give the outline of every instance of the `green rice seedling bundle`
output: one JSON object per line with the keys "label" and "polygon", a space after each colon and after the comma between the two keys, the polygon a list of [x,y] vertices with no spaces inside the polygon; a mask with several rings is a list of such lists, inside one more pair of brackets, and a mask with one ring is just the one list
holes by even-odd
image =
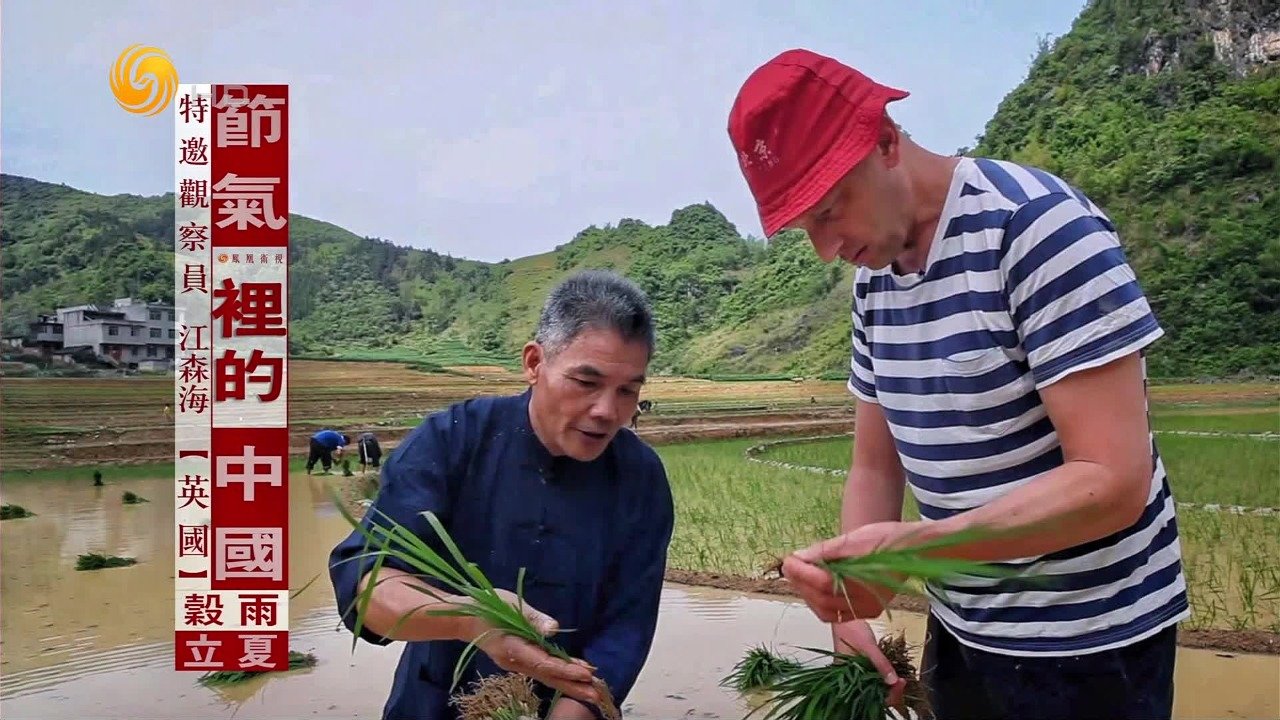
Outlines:
{"label": "green rice seedling bundle", "polygon": [[[882,720],[887,716],[889,688],[870,660],[859,654],[804,648],[830,659],[830,663],[803,667],[786,672],[762,688],[773,696],[773,702],[754,710],[769,709],[763,720],[809,720],[814,717],[829,720]],[[964,577],[1006,578],[1018,575],[1017,571],[997,564],[937,556],[934,551],[973,541],[994,539],[995,534],[987,530],[975,529],[904,547],[883,547],[861,556],[827,559],[816,563],[832,574],[835,593],[848,597],[847,583],[888,589],[895,594],[917,592],[920,583],[938,583]],[[881,639],[879,646],[906,684],[904,702],[919,717],[930,717],[924,695],[906,650],[905,638]]]}
{"label": "green rice seedling bundle", "polygon": [[744,693],[760,690],[788,673],[801,668],[802,664],[794,659],[781,656],[764,645],[759,645],[749,649],[744,657],[732,668],[730,673],[723,679],[721,685]]}
{"label": "green rice seedling bundle", "polygon": [[20,519],[34,516],[34,513],[19,505],[5,504],[0,507],[0,520]]}
{"label": "green rice seedling bundle", "polygon": [[[1019,576],[1019,572],[1006,566],[973,560],[936,556],[935,551],[978,540],[992,540],[997,534],[981,529],[971,529],[910,546],[879,548],[864,555],[821,560],[814,564],[827,570],[832,576],[834,592],[848,597],[846,582],[870,589],[882,587],[896,594],[923,594],[924,583],[938,583],[963,577],[999,579]],[[766,571],[781,577],[782,559],[777,559]],[[941,588],[934,587],[937,592],[942,592]],[[876,592],[878,598],[883,594]]]}
{"label": "green rice seedling bundle", "polygon": [[122,503],[130,505],[151,502],[131,491],[125,491],[122,495]]}
{"label": "green rice seedling bundle", "polygon": [[936,556],[930,552],[981,539],[986,540],[993,538],[993,534],[979,530],[970,530],[910,546],[877,549],[866,555],[825,560],[818,563],[832,574],[836,589],[843,589],[846,582],[872,586],[882,586],[896,593],[919,593],[921,583],[938,583],[966,576],[996,579],[1014,577],[1017,572],[1005,566],[972,560]]}
{"label": "green rice seedling bundle", "polygon": [[131,557],[109,556],[98,553],[88,553],[77,556],[76,571],[89,571],[107,568],[126,567],[137,564],[137,560]]}
{"label": "green rice seedling bundle", "polygon": [[[385,558],[391,557],[414,569],[429,581],[444,587],[455,595],[467,598],[472,602],[452,605],[447,609],[426,610],[426,614],[445,616],[468,616],[479,619],[498,633],[512,635],[541,648],[556,658],[570,662],[574,659],[564,650],[544,636],[523,613],[523,568],[518,575],[515,606],[508,602],[474,563],[467,561],[436,515],[429,511],[421,513],[451,556],[452,563],[407,529],[386,516],[386,527],[379,522],[366,527],[353,517],[332,486],[329,492],[335,505],[351,525],[365,537],[365,551],[349,560],[371,557],[375,558],[368,583],[358,598],[353,647],[363,627],[369,601]],[[605,683],[597,677],[593,679],[593,685],[601,697],[599,708],[607,720],[620,720],[621,716]],[[466,666],[477,650],[483,635],[466,646],[454,670],[453,687],[457,685]],[[438,600],[444,599],[429,587],[408,585]],[[397,628],[412,613],[408,613],[395,624]]]}
{"label": "green rice seedling bundle", "polygon": [[[198,680],[198,684],[209,687],[238,684],[254,678],[262,676],[274,671],[214,671],[202,675]],[[290,650],[288,654],[288,670],[294,670],[313,667],[317,664],[317,659],[314,654]]]}
{"label": "green rice seedling bundle", "polygon": [[[797,664],[755,689],[769,693],[772,697],[770,701],[756,707],[747,717],[763,712],[762,720],[884,720],[890,713],[889,698],[890,688],[868,658],[859,654],[804,648],[829,661],[810,664]],[[879,641],[879,647],[893,666],[896,674],[905,681],[903,707],[893,710],[909,709],[915,717],[927,720],[933,717],[924,692],[908,653],[905,637],[900,634],[894,637],[886,636]]]}

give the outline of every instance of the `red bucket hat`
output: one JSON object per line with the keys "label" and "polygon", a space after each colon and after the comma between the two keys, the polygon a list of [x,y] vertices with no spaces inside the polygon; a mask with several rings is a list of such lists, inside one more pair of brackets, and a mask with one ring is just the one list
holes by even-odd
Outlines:
{"label": "red bucket hat", "polygon": [[879,84],[858,71],[831,58],[807,50],[795,49],[784,52],[757,68],[743,83],[729,115],[728,131],[742,171],[755,200],[766,237],[770,237],[814,205],[841,178],[874,149],[886,103],[908,97],[908,92]]}

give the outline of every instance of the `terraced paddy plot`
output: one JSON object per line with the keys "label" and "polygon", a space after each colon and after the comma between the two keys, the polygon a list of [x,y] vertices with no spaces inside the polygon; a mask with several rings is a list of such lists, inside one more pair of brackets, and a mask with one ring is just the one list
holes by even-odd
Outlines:
{"label": "terraced paddy plot", "polygon": [[[21,505],[36,515],[0,523],[3,557],[4,715],[40,716],[39,708],[104,711],[104,696],[116,716],[160,716],[180,706],[201,717],[373,716],[384,699],[396,653],[362,648],[352,657],[348,635],[332,632],[338,618],[322,581],[290,603],[301,651],[316,655],[316,667],[228,689],[171,684],[172,566],[161,559],[172,556],[172,503],[161,502],[171,481],[172,428],[163,411],[172,398],[171,379],[6,379],[0,386],[4,431],[0,449],[0,502]],[[828,643],[826,630],[790,598],[743,595],[743,587],[785,594],[785,586],[762,577],[774,557],[837,532],[842,486],[853,442],[849,436],[795,444],[800,437],[845,434],[853,429],[852,403],[841,381],[756,379],[733,382],[656,377],[645,392],[656,408],[639,421],[639,432],[663,457],[675,492],[677,516],[668,578],[687,585],[667,593],[653,662],[624,711],[628,718],[743,717],[749,704],[718,685],[747,649],[764,642],[781,648]],[[1210,504],[1273,507],[1280,470],[1280,439],[1257,435],[1280,434],[1280,387],[1260,385],[1153,386],[1153,415],[1177,500],[1196,504],[1179,512],[1194,616],[1181,651],[1177,717],[1273,717],[1280,709],[1274,678],[1280,670],[1280,583],[1273,558],[1280,556],[1280,516],[1232,513]],[[295,474],[305,458],[306,438],[315,427],[329,423],[353,432],[372,428],[388,451],[426,413],[467,396],[523,390],[522,377],[501,367],[471,366],[432,372],[392,363],[293,362],[290,385]],[[328,550],[346,530],[320,483],[331,481],[354,508],[366,494],[368,478],[295,476],[291,529],[291,570],[299,587],[323,570]],[[89,552],[137,558],[137,565],[76,572],[77,557]],[[129,607],[130,623],[104,623],[99,607],[81,602],[91,596],[102,608]],[[896,610],[914,644],[923,640],[918,615]],[[126,506],[122,498],[127,489],[153,502]],[[735,588],[726,592],[689,588],[687,583]],[[1224,694],[1219,689],[1228,681],[1247,690]],[[255,699],[255,689],[270,684],[272,692]],[[903,516],[916,516],[909,493]],[[94,471],[102,472],[104,486],[93,486]]]}
{"label": "terraced paddy plot", "polygon": [[[1175,500],[1182,502],[1268,508],[1280,506],[1280,436],[1211,435],[1206,431],[1188,430],[1162,431],[1157,429],[1156,442],[1172,484]],[[767,447],[761,456],[773,461],[836,470],[848,469],[854,440],[847,436],[807,442],[787,443]]]}
{"label": "terraced paddy plot", "polygon": [[837,532],[842,481],[835,477],[820,477],[801,471],[781,470],[745,461],[744,453],[753,440],[732,440],[664,446],[659,449],[672,485],[677,515],[670,555],[671,566],[685,570],[758,577],[774,557]]}
{"label": "terraced paddy plot", "polygon": [[[195,717],[259,720],[287,717],[377,717],[391,682],[401,646],[360,645],[353,655],[349,635],[335,631],[338,612],[322,579],[290,601],[291,649],[316,658],[313,666],[225,686],[201,685],[198,673],[172,672],[172,531],[172,505],[156,502],[127,507],[119,500],[122,484],[154,499],[170,484],[167,467],[109,468],[102,487],[94,487],[87,473],[69,476],[46,470],[19,479],[3,476],[4,500],[37,508],[38,516],[0,523],[0,632],[6,640],[0,667],[6,681],[0,689],[0,715],[7,717]],[[728,720],[741,719],[760,701],[719,685],[747,649],[762,643],[807,659],[800,647],[824,647],[830,632],[792,598],[669,584],[664,591],[657,635],[651,657],[623,711],[628,719],[657,720],[688,717]],[[1179,650],[1174,718],[1187,720],[1210,717],[1276,717],[1280,709],[1280,692],[1275,683],[1280,657],[1184,647]],[[290,569],[294,588],[325,572],[327,552],[350,527],[328,500],[324,482],[353,483],[359,478],[321,478],[296,474],[291,477]],[[767,490],[753,481],[738,494],[726,490],[737,476],[765,470],[739,453],[750,440],[663,446],[680,498],[708,506],[708,498],[748,499]],[[676,527],[685,547],[695,532],[714,538],[718,522],[749,523],[770,531],[780,547],[804,538],[780,524],[749,519],[765,515],[749,504],[717,520],[709,511],[699,523],[682,513]],[[904,632],[912,646],[923,641],[924,617],[910,612],[894,612],[892,623],[876,623],[878,632]],[[76,556],[90,552],[134,556],[137,565],[77,573]],[[695,475],[689,462],[701,448],[720,461],[722,473]],[[835,491],[828,480],[797,475],[792,490],[807,487],[815,496]],[[687,565],[689,554],[680,552],[672,564]],[[700,496],[698,483],[719,490]],[[812,505],[814,516],[831,513]]]}
{"label": "terraced paddy plot", "polygon": [[[0,464],[9,470],[92,463],[136,463],[172,459],[172,422],[164,410],[173,403],[172,377],[110,378],[7,378],[0,385],[0,403],[5,411],[0,448]],[[525,387],[522,374],[495,365],[464,365],[437,370],[404,363],[292,360],[289,379],[291,444],[296,452],[305,452],[309,435],[324,425],[358,432],[372,430],[390,447],[429,413],[457,401],[483,394],[520,392]],[[706,436],[732,436],[745,426],[748,433],[808,431],[823,427],[834,431],[851,421],[851,404],[841,382],[828,381],[757,380],[734,382],[659,377],[652,380],[644,396],[656,402],[655,412],[643,419],[642,430],[648,440],[663,442]]]}
{"label": "terraced paddy plot", "polygon": [[[1280,437],[1180,435],[1160,432],[1157,438],[1179,508],[1179,528],[1193,614],[1189,627],[1202,629],[1261,630],[1280,634],[1280,569],[1273,559],[1280,555],[1280,499],[1277,495],[1280,478]],[[764,447],[755,457],[766,461],[811,468],[812,481],[824,487],[838,486],[843,479],[828,472],[847,469],[854,438],[841,437],[807,441],[786,441]],[[756,499],[757,508],[784,501],[784,491],[774,496]],[[903,516],[916,519],[918,514],[908,492]],[[758,462],[764,472],[805,473],[804,469],[785,470]],[[1223,417],[1249,417],[1245,415],[1201,415],[1211,423]]]}
{"label": "terraced paddy plot", "polygon": [[1227,433],[1257,433],[1280,434],[1280,413],[1273,404],[1254,405],[1249,404],[1240,406],[1198,407],[1173,407],[1156,411],[1153,418],[1153,424],[1156,430],[1175,431]]}

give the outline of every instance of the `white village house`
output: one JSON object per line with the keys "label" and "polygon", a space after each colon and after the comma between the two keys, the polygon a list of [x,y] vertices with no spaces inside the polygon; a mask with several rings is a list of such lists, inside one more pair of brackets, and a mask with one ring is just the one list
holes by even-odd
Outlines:
{"label": "white village house", "polygon": [[69,360],[74,357],[93,356],[100,360],[122,368],[152,371],[171,371],[174,367],[177,320],[176,308],[171,304],[151,303],[133,298],[116,298],[109,307],[90,304],[58,308],[55,315],[43,315],[30,324],[26,335],[7,336],[3,339],[8,346],[34,350],[47,357]]}

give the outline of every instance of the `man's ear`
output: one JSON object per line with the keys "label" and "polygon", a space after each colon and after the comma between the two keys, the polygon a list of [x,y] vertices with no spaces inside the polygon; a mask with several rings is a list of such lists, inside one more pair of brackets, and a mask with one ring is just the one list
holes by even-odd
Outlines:
{"label": "man's ear", "polygon": [[893,169],[901,160],[901,147],[902,133],[891,117],[886,113],[883,118],[877,141],[877,149],[883,155],[885,167]]}
{"label": "man's ear", "polygon": [[524,346],[522,353],[523,367],[525,377],[528,384],[535,385],[543,366],[544,359],[541,346],[537,342],[531,341]]}

